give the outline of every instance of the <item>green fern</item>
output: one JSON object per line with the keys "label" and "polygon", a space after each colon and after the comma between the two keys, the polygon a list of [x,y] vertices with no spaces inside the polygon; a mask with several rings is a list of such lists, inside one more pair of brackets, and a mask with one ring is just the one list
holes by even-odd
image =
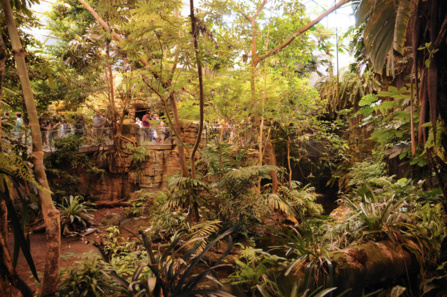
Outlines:
{"label": "green fern", "polygon": [[190,234],[191,239],[198,239],[201,243],[197,251],[199,253],[206,247],[207,243],[206,239],[212,235],[216,234],[220,230],[222,226],[222,222],[219,220],[214,220],[212,221],[208,221],[194,225],[189,228]]}

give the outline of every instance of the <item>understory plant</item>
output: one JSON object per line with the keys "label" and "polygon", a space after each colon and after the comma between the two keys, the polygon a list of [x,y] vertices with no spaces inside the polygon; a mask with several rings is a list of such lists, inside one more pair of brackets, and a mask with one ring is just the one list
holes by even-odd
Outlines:
{"label": "understory plant", "polygon": [[58,291],[60,296],[75,297],[91,297],[114,296],[122,296],[119,284],[110,277],[109,274],[111,270],[109,266],[97,258],[93,258],[79,262],[76,262],[73,268],[64,272],[61,277],[61,280]]}
{"label": "understory plant", "polygon": [[[363,242],[367,240],[390,240],[397,244],[402,244],[408,247],[418,258],[422,267],[427,267],[431,265],[435,265],[438,260],[442,242],[446,235],[445,218],[442,202],[442,194],[440,189],[432,189],[422,180],[417,182],[404,178],[397,180],[392,176],[386,176],[383,164],[367,160],[354,167],[350,173],[351,179],[349,184],[353,190],[342,199],[351,210],[349,214],[340,222],[328,226],[328,230],[337,240],[338,246],[343,247]],[[346,234],[342,240],[340,234]]]}
{"label": "understory plant", "polygon": [[136,182],[140,182],[143,176],[143,164],[144,164],[151,153],[151,151],[145,147],[150,143],[146,141],[141,144],[140,146],[135,146],[130,143],[126,143],[126,148],[130,153],[129,158],[131,162],[131,167],[133,171],[132,173]]}
{"label": "understory plant", "polygon": [[74,196],[70,195],[69,197],[64,197],[61,204],[57,205],[58,210],[59,209],[61,217],[61,227],[64,235],[72,236],[77,234],[83,231],[90,225],[90,221],[88,221],[94,217],[88,212],[97,211],[91,206],[94,204],[84,201],[83,196]]}
{"label": "understory plant", "polygon": [[[138,265],[133,274],[130,280],[123,277],[116,271],[112,270],[110,274],[115,280],[121,284],[129,296],[157,297],[192,296],[224,296],[228,297],[232,295],[220,290],[221,283],[217,281],[214,271],[221,266],[221,261],[230,253],[232,246],[232,242],[231,235],[237,228],[231,228],[219,235],[214,240],[204,247],[200,253],[197,252],[201,244],[197,238],[188,241],[179,247],[181,241],[181,237],[177,235],[172,237],[171,242],[164,249],[154,253],[154,247],[145,235],[140,232],[141,239],[146,255]],[[220,241],[228,236],[227,249],[211,264],[207,264],[203,259],[206,254]],[[109,258],[104,250],[99,248],[105,262],[112,264]],[[216,285],[210,288],[208,284],[206,287],[201,283],[206,279],[213,281]],[[199,269],[202,265],[203,269]]]}
{"label": "understory plant", "polygon": [[248,148],[237,150],[230,143],[214,143],[206,147],[202,153],[202,158],[198,163],[197,168],[201,168],[201,172],[197,174],[198,178],[194,180],[190,177],[175,177],[170,180],[171,193],[168,199],[168,205],[172,207],[182,206],[189,212],[194,211],[194,205],[201,210],[201,215],[209,219],[222,221],[224,227],[242,225],[239,231],[247,233],[247,227],[253,222],[260,222],[262,216],[268,212],[267,201],[263,195],[255,190],[259,179],[270,179],[270,173],[279,169],[275,166],[267,165],[260,166],[252,165],[253,161],[247,155]]}
{"label": "understory plant", "polygon": [[50,187],[54,194],[54,199],[59,202],[66,196],[79,194],[79,185],[81,181],[81,172],[85,172],[89,177],[101,178],[104,173],[104,170],[97,167],[93,158],[87,154],[79,152],[79,149],[82,143],[78,137],[74,135],[71,135],[55,141],[54,145],[55,149],[51,154],[45,157],[44,161],[47,174],[49,178]]}
{"label": "understory plant", "polygon": [[305,215],[315,216],[320,215],[323,211],[323,206],[315,202],[317,197],[316,195],[315,188],[309,185],[302,186],[300,182],[296,181],[292,181],[279,187],[277,194],[268,194],[267,198],[269,205],[273,206],[274,208],[282,211],[294,220],[298,211]]}
{"label": "understory plant", "polygon": [[280,293],[277,287],[275,278],[278,270],[280,272],[280,267],[284,267],[287,262],[285,258],[273,255],[258,248],[238,244],[241,248],[240,257],[235,259],[235,271],[228,276],[232,285],[236,285],[241,289],[249,296],[279,296]]}

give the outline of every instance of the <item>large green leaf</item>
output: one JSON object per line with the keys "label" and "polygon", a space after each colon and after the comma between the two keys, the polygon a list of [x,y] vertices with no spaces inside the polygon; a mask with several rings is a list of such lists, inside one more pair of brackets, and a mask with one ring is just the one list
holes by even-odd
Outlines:
{"label": "large green leaf", "polygon": [[407,26],[414,7],[414,0],[362,0],[357,11],[357,26],[365,22],[364,37],[365,46],[375,71],[381,74],[387,58],[389,54],[393,54],[393,50],[403,55],[403,50],[406,39]]}
{"label": "large green leaf", "polygon": [[36,280],[40,282],[37,273],[32,256],[30,251],[28,242],[25,238],[23,230],[21,224],[20,219],[13,205],[10,195],[9,189],[5,179],[3,179],[3,191],[0,191],[0,199],[4,200],[6,204],[13,228],[14,233],[14,237],[21,249],[31,271]]}
{"label": "large green leaf", "polygon": [[396,13],[397,13],[395,25],[394,34],[393,47],[398,53],[403,54],[403,50],[406,39],[406,35],[408,23],[409,23],[410,17],[415,7],[414,2],[416,1],[410,0],[400,0],[398,8]]}

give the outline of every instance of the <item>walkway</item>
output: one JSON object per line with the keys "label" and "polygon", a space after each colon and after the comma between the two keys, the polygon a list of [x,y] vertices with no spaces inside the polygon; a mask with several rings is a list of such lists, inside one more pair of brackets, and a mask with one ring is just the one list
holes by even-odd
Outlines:
{"label": "walkway", "polygon": [[[46,131],[42,131],[42,143],[45,154],[49,154],[56,151],[55,142],[61,139],[75,135],[81,139],[81,145],[78,152],[87,153],[85,152],[105,151],[113,148],[113,140],[112,129],[108,127],[104,128],[92,128]],[[167,127],[160,127],[155,129],[147,128],[138,128],[136,135],[138,145],[143,145],[148,148],[156,150],[168,150],[173,148],[171,133]],[[13,141],[26,144],[31,148],[31,135],[27,132],[10,132]]]}

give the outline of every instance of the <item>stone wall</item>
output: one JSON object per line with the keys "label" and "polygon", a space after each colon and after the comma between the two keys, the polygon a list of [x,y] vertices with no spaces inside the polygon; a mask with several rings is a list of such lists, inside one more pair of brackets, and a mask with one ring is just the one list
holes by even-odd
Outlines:
{"label": "stone wall", "polygon": [[[135,196],[135,192],[139,190],[149,193],[156,193],[166,189],[169,177],[180,172],[179,159],[175,140],[173,143],[168,145],[152,145],[145,147],[150,149],[150,154],[143,166],[143,170],[141,176],[137,178],[131,168],[129,159],[123,157],[118,163],[112,152],[104,160],[96,162],[98,167],[106,170],[102,178],[95,178],[81,173],[82,180],[80,189],[82,193],[87,193],[96,201],[115,201],[125,199],[131,199]],[[183,123],[182,134],[182,138],[186,145],[192,147],[195,141],[198,130],[198,125],[193,123]],[[122,134],[131,139],[137,139],[137,130],[134,124],[125,126]],[[201,148],[205,145],[205,137],[202,137]]]}

